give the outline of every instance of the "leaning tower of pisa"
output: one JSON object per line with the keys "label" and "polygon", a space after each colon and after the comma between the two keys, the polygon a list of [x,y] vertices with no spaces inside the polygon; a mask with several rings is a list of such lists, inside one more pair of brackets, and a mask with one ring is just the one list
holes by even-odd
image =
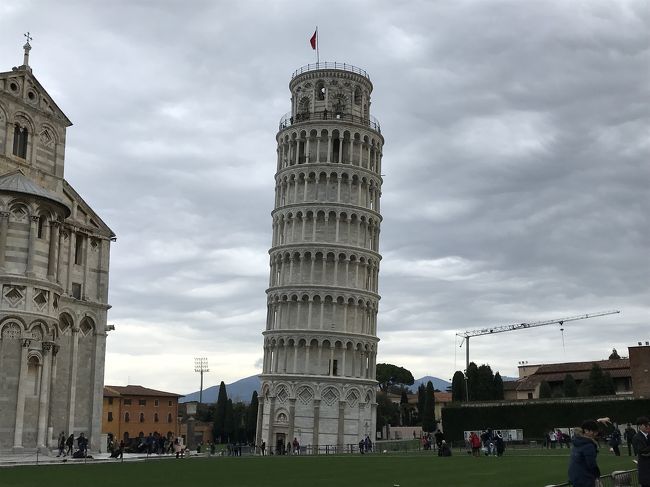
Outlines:
{"label": "leaning tower of pisa", "polygon": [[351,65],[336,63],[319,63],[306,66],[293,73],[289,86],[291,93],[291,111],[281,119],[277,136],[277,166],[269,281],[262,381],[258,412],[257,444],[264,442],[270,450],[295,439],[312,451],[346,450],[367,436],[374,440],[376,420],[376,390],[375,370],[378,339],[376,325],[379,296],[378,291],[381,172],[382,137],[379,124],[370,114],[370,98],[373,87],[367,72]]}

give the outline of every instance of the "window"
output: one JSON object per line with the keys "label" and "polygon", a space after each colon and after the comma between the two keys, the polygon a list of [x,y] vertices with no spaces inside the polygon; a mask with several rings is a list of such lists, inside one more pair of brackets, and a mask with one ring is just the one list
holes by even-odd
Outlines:
{"label": "window", "polygon": [[131,399],[125,399],[124,401],[124,405],[131,405]]}
{"label": "window", "polygon": [[159,405],[159,400],[155,399],[154,402],[154,407],[158,407]]}
{"label": "window", "polygon": [[79,234],[76,234],[75,247],[74,263],[77,265],[81,265],[82,254],[83,236]]}
{"label": "window", "polygon": [[27,128],[23,127],[16,123],[14,129],[14,134],[13,153],[14,155],[23,159],[26,159],[27,154],[28,132]]}
{"label": "window", "polygon": [[172,406],[172,402],[171,399],[168,403],[169,406]]}
{"label": "window", "polygon": [[112,422],[113,420],[113,413],[110,411],[109,410],[107,417],[108,422]]}
{"label": "window", "polygon": [[110,397],[108,399],[108,404],[111,405],[113,404],[113,399],[114,398]]}
{"label": "window", "polygon": [[130,413],[128,412],[125,413],[124,421],[127,423],[130,421]]}
{"label": "window", "polygon": [[159,417],[158,413],[154,413],[154,422],[159,422]]}
{"label": "window", "polygon": [[139,405],[142,406],[146,406],[147,401],[144,399],[139,399]]}
{"label": "window", "polygon": [[37,238],[40,239],[44,238],[44,237],[45,217],[41,216],[40,216],[38,221],[37,234]]}
{"label": "window", "polygon": [[77,283],[72,283],[72,296],[76,299],[81,299],[81,284]]}
{"label": "window", "polygon": [[145,421],[145,416],[143,412],[141,412],[139,416],[139,420],[141,424],[142,423]]}
{"label": "window", "polygon": [[338,362],[336,359],[330,361],[331,367],[331,375],[336,376],[338,371]]}
{"label": "window", "polygon": [[167,421],[168,423],[172,423],[172,414],[170,413],[168,413]]}

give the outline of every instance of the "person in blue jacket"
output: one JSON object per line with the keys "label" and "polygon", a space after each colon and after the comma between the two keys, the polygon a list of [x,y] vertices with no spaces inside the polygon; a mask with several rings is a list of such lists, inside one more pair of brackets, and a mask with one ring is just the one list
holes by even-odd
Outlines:
{"label": "person in blue jacket", "polygon": [[573,487],[593,487],[597,478],[601,475],[597,462],[598,446],[595,439],[598,434],[599,429],[598,422],[593,420],[584,421],[580,428],[574,428],[574,436],[572,441],[573,449],[572,447],[568,472],[569,480]]}

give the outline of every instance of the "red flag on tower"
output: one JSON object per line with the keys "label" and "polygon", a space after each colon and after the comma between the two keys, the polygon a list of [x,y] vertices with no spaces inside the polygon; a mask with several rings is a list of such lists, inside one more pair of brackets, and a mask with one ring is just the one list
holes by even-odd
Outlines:
{"label": "red flag on tower", "polygon": [[310,39],[310,43],[313,50],[316,50],[317,46],[317,28],[316,30]]}

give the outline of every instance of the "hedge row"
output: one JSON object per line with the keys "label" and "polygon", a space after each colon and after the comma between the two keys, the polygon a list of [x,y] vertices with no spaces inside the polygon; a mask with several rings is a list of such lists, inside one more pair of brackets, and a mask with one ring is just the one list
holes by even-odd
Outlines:
{"label": "hedge row", "polygon": [[442,422],[446,438],[457,441],[463,439],[463,432],[468,430],[497,429],[522,429],[525,438],[539,438],[552,428],[572,427],[580,425],[584,420],[608,416],[619,424],[633,423],[638,416],[650,416],[650,399],[606,400],[600,399],[573,401],[564,400],[537,402],[525,402],[521,404],[510,402],[484,404],[450,405],[442,408]]}

